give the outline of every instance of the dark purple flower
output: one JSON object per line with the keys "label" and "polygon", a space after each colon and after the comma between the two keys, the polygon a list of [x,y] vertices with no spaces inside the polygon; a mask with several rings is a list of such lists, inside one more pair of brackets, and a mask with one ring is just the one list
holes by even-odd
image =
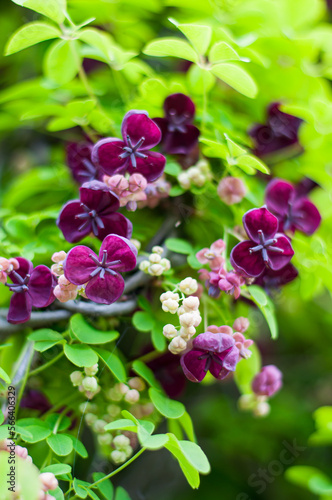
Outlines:
{"label": "dark purple flower", "polygon": [[42,414],[52,408],[52,406],[47,397],[41,392],[37,390],[32,389],[28,389],[24,394],[21,401],[20,406],[23,408],[33,409],[36,410]]}
{"label": "dark purple flower", "polygon": [[63,233],[66,240],[72,243],[78,242],[91,233],[92,233],[102,241],[108,234],[117,234],[126,238],[130,238],[132,234],[132,224],[125,216],[117,212],[120,206],[120,202],[118,196],[111,191],[104,182],[96,181],[91,181],[80,186],[80,200],[74,200],[65,204],[61,211],[57,221],[57,225]]}
{"label": "dark purple flower", "polygon": [[282,374],[280,370],[274,365],[265,365],[261,370],[255,377],[252,383],[252,388],[254,393],[260,396],[267,396],[269,397],[275,394],[282,386]]}
{"label": "dark purple flower", "polygon": [[108,138],[98,141],[93,148],[92,153],[92,159],[94,163],[100,166],[107,175],[124,174],[125,172],[142,174],[149,182],[153,182],[162,175],[166,160],[164,156],[159,153],[148,151],[159,143],[161,139],[161,132],[158,126],[148,116],[148,112],[133,110],[127,113],[123,120],[121,129],[123,140],[115,138]]}
{"label": "dark purple flower", "polygon": [[298,230],[308,235],[313,234],[319,226],[321,221],[321,217],[319,212],[315,205],[307,198],[303,196],[298,196],[296,188],[290,183],[281,179],[273,179],[268,185],[266,190],[265,199],[267,207],[272,213],[276,215],[279,221],[279,229],[282,231],[290,231],[293,233]]}
{"label": "dark purple flower", "polygon": [[188,154],[194,147],[197,143],[200,132],[198,128],[192,124],[195,113],[195,106],[192,100],[187,96],[181,93],[176,93],[167,97],[164,102],[164,106],[165,118],[154,118],[155,123],[160,127],[162,134],[162,146],[164,151],[169,154]]}
{"label": "dark purple flower", "polygon": [[269,107],[267,113],[267,121],[265,125],[259,124],[255,125],[249,132],[250,136],[254,139],[255,146],[254,153],[258,156],[262,157],[283,149],[293,147],[297,145],[299,148],[298,137],[298,131],[303,119],[301,119],[280,111],[280,103],[272,103]]}
{"label": "dark purple flower", "polygon": [[14,270],[9,274],[12,284],[6,283],[13,295],[10,301],[10,305],[7,318],[7,321],[14,324],[26,322],[30,319],[32,307],[41,308],[48,306],[55,298],[53,294],[54,282],[54,278],[49,268],[41,264],[34,269],[31,262],[21,257],[16,258],[20,266],[16,271]]}
{"label": "dark purple flower", "polygon": [[259,277],[267,267],[275,271],[278,271],[288,264],[294,254],[293,249],[289,240],[284,234],[278,232],[278,219],[264,207],[250,210],[243,215],[243,224],[249,239],[239,243],[231,250],[230,260],[233,267],[239,272],[249,277]]}
{"label": "dark purple flower", "polygon": [[93,146],[92,144],[84,143],[69,143],[66,150],[67,156],[67,163],[70,169],[75,180],[80,184],[82,184],[89,181],[101,179],[101,173],[98,167],[92,162],[91,158],[91,154]]}
{"label": "dark purple flower", "polygon": [[85,293],[89,299],[97,303],[110,304],[116,301],[122,294],[124,290],[124,280],[119,273],[132,270],[136,266],[137,250],[135,246],[127,239],[115,234],[110,234],[104,240],[101,246],[98,257],[90,248],[82,245],[75,247],[69,251],[64,263],[64,274],[67,280],[76,285],[81,285],[86,284]]}
{"label": "dark purple flower", "polygon": [[230,371],[234,371],[239,358],[239,351],[235,345],[235,341],[232,336],[224,333],[215,333],[207,332],[198,335],[193,341],[191,350],[182,355],[180,362],[183,369],[184,373],[189,380],[193,382],[201,382],[209,371],[216,378],[220,380],[226,377]]}
{"label": "dark purple flower", "polygon": [[280,288],[280,287],[289,283],[296,279],[298,275],[298,271],[291,262],[284,267],[278,271],[274,271],[268,268],[257,278],[256,278],[254,283],[266,289],[267,290]]}

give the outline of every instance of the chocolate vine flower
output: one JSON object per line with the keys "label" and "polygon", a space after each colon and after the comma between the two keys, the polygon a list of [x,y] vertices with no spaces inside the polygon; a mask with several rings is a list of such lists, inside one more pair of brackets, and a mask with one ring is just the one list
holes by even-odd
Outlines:
{"label": "chocolate vine flower", "polygon": [[162,134],[162,147],[165,152],[169,154],[188,154],[198,142],[198,138],[200,133],[198,128],[192,124],[195,113],[195,106],[192,100],[187,96],[181,93],[176,93],[167,97],[164,102],[164,106],[165,118],[154,118],[154,122],[160,127]]}
{"label": "chocolate vine flower", "polygon": [[308,235],[313,234],[319,226],[321,221],[321,217],[319,212],[315,205],[307,198],[298,194],[297,188],[287,181],[280,179],[273,179],[268,185],[266,189],[265,199],[267,207],[272,213],[276,215],[279,221],[279,229],[283,231],[289,231],[293,233],[298,230]]}
{"label": "chocolate vine flower", "polygon": [[252,384],[252,388],[254,393],[260,396],[267,396],[269,397],[275,394],[282,386],[282,374],[280,370],[274,365],[267,365],[262,367],[260,372],[254,377]]}
{"label": "chocolate vine flower", "polygon": [[86,143],[69,143],[66,150],[67,156],[67,163],[70,169],[75,180],[80,184],[101,178],[101,173],[98,167],[92,162],[91,155],[93,145]]}
{"label": "chocolate vine flower", "polygon": [[270,269],[266,269],[259,277],[255,279],[255,284],[260,286],[267,290],[280,288],[280,287],[289,283],[296,279],[298,275],[298,271],[291,262],[284,267],[280,270],[274,271]]}
{"label": "chocolate vine flower", "polygon": [[209,371],[216,378],[220,380],[226,377],[230,372],[235,370],[239,357],[239,351],[235,345],[235,341],[232,336],[225,333],[218,332],[216,333],[207,332],[198,335],[193,341],[191,350],[182,355],[180,362],[186,377],[193,382],[201,382]]}
{"label": "chocolate vine flower", "polygon": [[270,105],[267,112],[267,119],[266,124],[256,124],[249,132],[250,136],[254,139],[255,145],[254,153],[258,156],[262,157],[286,148],[296,147],[300,148],[298,141],[298,131],[303,119],[301,119],[280,111],[280,103],[277,102]]}
{"label": "chocolate vine flower", "polygon": [[293,249],[289,240],[284,234],[278,232],[278,219],[264,207],[250,210],[243,215],[243,224],[249,239],[239,243],[231,250],[230,260],[233,267],[239,272],[249,277],[259,277],[267,267],[274,271],[278,271],[287,265],[294,254]]}
{"label": "chocolate vine flower", "polygon": [[132,224],[125,216],[117,212],[120,206],[120,202],[118,196],[111,191],[104,182],[92,181],[84,184],[80,189],[80,200],[74,200],[65,204],[61,211],[57,221],[57,225],[63,233],[66,240],[72,243],[78,242],[91,233],[102,241],[108,234],[117,234],[130,239],[132,232]]}
{"label": "chocolate vine flower", "polygon": [[132,270],[136,266],[137,250],[135,246],[128,240],[118,235],[110,234],[104,240],[101,246],[98,257],[90,248],[82,245],[72,248],[67,255],[64,265],[64,274],[67,280],[76,285],[81,285],[86,284],[85,291],[86,297],[97,303],[110,304],[116,301],[122,294],[124,290],[124,278],[118,273]]}
{"label": "chocolate vine flower", "polygon": [[121,129],[123,140],[115,138],[108,138],[98,141],[94,146],[92,152],[92,161],[103,169],[107,175],[122,174],[126,172],[132,173],[140,173],[150,182],[154,181],[162,175],[166,160],[164,156],[159,153],[148,151],[159,143],[161,139],[161,132],[158,126],[148,116],[148,112],[133,110],[127,113],[123,120]]}
{"label": "chocolate vine flower", "polygon": [[8,313],[7,320],[10,323],[16,324],[25,322],[29,320],[31,315],[32,307],[41,308],[48,306],[55,298],[53,294],[54,282],[53,276],[50,269],[44,265],[40,265],[34,268],[32,263],[26,259],[18,256],[16,259],[19,263],[19,268],[13,271],[9,274],[12,284],[6,283],[13,295],[10,301],[10,305]]}

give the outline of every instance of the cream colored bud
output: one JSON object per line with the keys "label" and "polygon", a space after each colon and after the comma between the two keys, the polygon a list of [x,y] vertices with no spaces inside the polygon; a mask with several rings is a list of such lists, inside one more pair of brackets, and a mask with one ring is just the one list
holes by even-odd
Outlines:
{"label": "cream colored bud", "polygon": [[148,273],[153,276],[159,276],[163,273],[164,269],[160,264],[153,264],[148,267]]}
{"label": "cream colored bud", "polygon": [[178,303],[176,300],[168,299],[162,303],[162,309],[166,312],[170,312],[171,314],[175,314],[177,311],[178,307]]}
{"label": "cream colored bud", "polygon": [[96,364],[90,367],[85,367],[84,370],[87,376],[95,376],[98,371],[99,367],[97,362]]}
{"label": "cream colored bud", "polygon": [[84,388],[85,391],[88,391],[94,393],[97,391],[98,387],[98,383],[96,378],[94,377],[85,377],[82,382],[82,384]]}
{"label": "cream colored bud", "polygon": [[267,416],[270,412],[270,407],[269,403],[265,402],[259,402],[253,410],[253,412],[254,416],[259,417],[263,417]]}
{"label": "cream colored bud", "polygon": [[186,349],[187,345],[187,342],[182,338],[178,336],[174,338],[173,338],[170,343],[168,347],[169,350],[174,354],[178,354],[182,352]]}
{"label": "cream colored bud", "polygon": [[179,301],[180,297],[179,298],[179,294],[169,291],[162,294],[161,293],[160,299],[162,303],[168,299],[170,299],[174,300]]}
{"label": "cream colored bud", "polygon": [[110,445],[112,441],[112,437],[110,433],[107,433],[103,434],[99,434],[97,437],[98,442],[101,446],[106,445]]}
{"label": "cream colored bud", "polygon": [[42,487],[43,491],[47,492],[49,490],[55,490],[58,486],[58,481],[53,473],[48,472],[44,472],[39,475],[39,478],[42,484]]}
{"label": "cream colored bud", "polygon": [[121,450],[126,447],[130,445],[130,439],[126,436],[124,434],[120,434],[120,435],[114,437],[113,440],[113,445],[117,448],[115,449]]}
{"label": "cream colored bud", "polygon": [[170,324],[166,324],[163,328],[163,334],[166,338],[171,339],[177,336],[178,333],[174,325]]}
{"label": "cream colored bud", "polygon": [[188,277],[186,278],[180,282],[179,287],[182,292],[187,295],[188,295],[192,294],[196,292],[198,288],[198,285],[197,280],[190,277]]}
{"label": "cream colored bud", "polygon": [[190,189],[191,184],[190,179],[187,173],[188,172],[181,172],[178,176],[178,181],[180,185],[183,189]]}
{"label": "cream colored bud", "polygon": [[140,262],[139,267],[140,270],[147,273],[148,271],[148,267],[149,269],[150,264],[148,260],[142,260],[144,261]]}
{"label": "cream colored bud", "polygon": [[107,406],[107,411],[110,416],[115,418],[115,417],[119,416],[121,412],[121,408],[119,406],[112,404],[111,404]]}
{"label": "cream colored bud", "polygon": [[202,316],[201,318],[199,311],[195,311],[191,314],[193,314],[193,322],[194,320],[193,325],[194,327],[198,327],[202,320]]}
{"label": "cream colored bud", "polygon": [[141,247],[141,243],[136,239],[130,239],[130,242],[135,246],[138,251],[139,251]]}
{"label": "cream colored bud", "polygon": [[115,450],[111,452],[110,457],[112,461],[116,464],[120,464],[126,461],[127,458],[126,453],[123,452],[118,450]]}
{"label": "cream colored bud", "polygon": [[164,249],[160,246],[155,246],[152,248],[152,252],[157,254],[162,255],[164,251]]}
{"label": "cream colored bud", "polygon": [[75,371],[70,374],[70,379],[74,387],[75,386],[79,386],[82,384],[84,377],[81,371]]}
{"label": "cream colored bud", "polygon": [[183,307],[189,312],[190,311],[197,311],[199,307],[200,303],[199,298],[194,296],[190,296],[185,298],[182,303]]}
{"label": "cream colored bud", "polygon": [[248,411],[252,409],[255,403],[255,397],[251,394],[243,394],[245,395],[241,395],[237,402],[238,406],[238,408],[242,411]]}
{"label": "cream colored bud", "polygon": [[122,383],[121,383],[117,385],[118,389],[122,394],[126,394],[128,392],[129,388],[126,384]]}
{"label": "cream colored bud", "polygon": [[161,260],[161,256],[160,255],[156,253],[153,253],[149,255],[149,262],[153,264],[159,264]]}
{"label": "cream colored bud", "polygon": [[145,389],[146,385],[143,379],[139,377],[134,377],[130,379],[128,383],[131,388],[139,391],[143,391]]}
{"label": "cream colored bud", "polygon": [[183,314],[179,317],[180,325],[184,327],[189,327],[194,325],[195,319],[195,315],[192,313],[188,312]]}
{"label": "cream colored bud", "polygon": [[131,404],[137,403],[140,398],[139,392],[135,389],[130,389],[125,395],[125,401]]}
{"label": "cream colored bud", "polygon": [[182,338],[186,341],[189,341],[196,332],[196,330],[194,326],[189,326],[191,327],[181,327],[180,332],[179,331],[181,338]]}
{"label": "cream colored bud", "polygon": [[162,260],[161,258],[160,265],[163,267],[164,271],[168,271],[171,267],[171,263],[169,259],[165,258],[163,258]]}
{"label": "cream colored bud", "polygon": [[96,415],[91,413],[87,413],[85,416],[85,420],[88,426],[89,424],[89,426],[93,425],[93,423],[97,420],[97,416]]}
{"label": "cream colored bud", "polygon": [[105,429],[104,429],[107,424],[108,423],[104,420],[102,419],[98,419],[94,421],[93,426],[94,431],[98,433],[102,433],[106,432]]}

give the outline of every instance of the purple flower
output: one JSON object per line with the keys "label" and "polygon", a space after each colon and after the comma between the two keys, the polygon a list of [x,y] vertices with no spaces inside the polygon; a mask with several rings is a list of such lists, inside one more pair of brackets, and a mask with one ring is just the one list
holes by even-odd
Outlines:
{"label": "purple flower", "polygon": [[169,154],[188,154],[194,147],[198,143],[199,131],[192,123],[195,113],[195,106],[192,100],[187,96],[181,93],[177,93],[167,97],[164,102],[164,106],[165,118],[154,118],[155,123],[159,126],[162,133],[162,146],[164,151]]}
{"label": "purple flower", "polygon": [[255,145],[254,153],[258,156],[262,157],[283,149],[296,146],[300,147],[298,141],[298,131],[302,121],[301,119],[280,111],[280,103],[272,103],[269,107],[267,113],[267,121],[265,125],[257,124],[249,131],[250,136],[254,139]]}
{"label": "purple flower", "polygon": [[280,370],[274,365],[267,365],[262,367],[261,371],[257,374],[253,380],[252,385],[253,392],[257,395],[262,396],[267,396],[269,397],[275,394],[282,386],[282,374]]}
{"label": "purple flower", "polygon": [[45,394],[37,390],[32,389],[28,389],[24,394],[21,401],[20,406],[23,408],[27,408],[37,410],[42,414],[52,408],[52,406]]}
{"label": "purple flower", "polygon": [[67,163],[72,172],[74,179],[80,184],[101,178],[101,173],[96,165],[92,162],[91,158],[91,154],[93,145],[88,143],[69,143],[66,150],[67,156]]}
{"label": "purple flower", "polygon": [[101,167],[107,175],[122,174],[126,172],[132,173],[140,173],[150,182],[154,181],[162,175],[166,160],[164,156],[159,153],[148,151],[159,143],[161,139],[161,132],[158,126],[148,116],[148,112],[133,110],[127,113],[123,120],[121,129],[123,140],[115,138],[108,138],[98,141],[94,146],[92,152],[92,159],[94,163]]}
{"label": "purple flower", "polygon": [[235,345],[235,341],[230,334],[217,332],[217,333],[206,332],[198,335],[193,341],[191,350],[182,355],[180,362],[186,377],[193,382],[201,382],[209,371],[216,378],[220,380],[226,377],[230,371],[234,371],[239,358],[239,351]]}
{"label": "purple flower", "polygon": [[16,271],[14,270],[9,274],[12,284],[6,283],[13,295],[10,301],[10,305],[8,313],[7,320],[10,323],[16,324],[25,322],[29,320],[31,315],[32,307],[41,308],[48,306],[55,298],[53,294],[54,282],[53,276],[50,269],[44,265],[40,265],[34,268],[32,263],[26,259],[18,256],[16,259],[19,263],[19,267]]}
{"label": "purple flower", "polygon": [[73,248],[69,252],[64,263],[64,274],[67,280],[76,285],[81,285],[86,284],[85,293],[88,299],[98,303],[110,304],[116,301],[123,293],[125,284],[123,277],[118,273],[132,270],[136,266],[137,250],[135,246],[127,239],[115,234],[109,234],[104,240],[101,246],[98,257],[89,247],[81,245]]}
{"label": "purple flower", "polygon": [[279,229],[282,231],[289,231],[293,233],[298,230],[308,235],[313,234],[319,226],[321,221],[321,217],[319,212],[315,205],[307,198],[298,194],[297,188],[287,181],[280,179],[273,179],[268,185],[266,190],[265,199],[267,207],[272,213],[276,215],[279,221]]}
{"label": "purple flower", "polygon": [[231,271],[228,272],[221,266],[219,270],[206,271],[208,270],[202,268],[199,272],[200,278],[205,280],[205,284],[208,290],[208,295],[214,298],[218,298],[222,290],[229,295],[233,295],[235,299],[238,299],[241,293],[240,287],[245,284],[245,280],[242,275],[238,274],[237,272]]}
{"label": "purple flower", "polygon": [[65,204],[61,211],[57,221],[57,225],[63,233],[66,240],[72,243],[78,242],[91,233],[92,233],[102,241],[108,234],[117,234],[130,239],[132,232],[132,223],[123,215],[116,212],[119,209],[120,203],[118,196],[111,191],[105,184],[99,181],[91,181],[80,186],[80,200],[74,200]]}
{"label": "purple flower", "polygon": [[257,277],[262,274],[266,267],[276,271],[280,270],[288,264],[294,254],[293,249],[289,240],[284,234],[278,232],[278,219],[264,207],[250,210],[243,215],[243,224],[249,239],[239,243],[231,250],[230,260],[233,267],[239,272],[249,277]]}
{"label": "purple flower", "polygon": [[268,290],[275,288],[276,289],[291,282],[298,277],[298,271],[291,262],[284,267],[278,271],[274,271],[270,269],[266,269],[258,278],[256,278],[254,283]]}

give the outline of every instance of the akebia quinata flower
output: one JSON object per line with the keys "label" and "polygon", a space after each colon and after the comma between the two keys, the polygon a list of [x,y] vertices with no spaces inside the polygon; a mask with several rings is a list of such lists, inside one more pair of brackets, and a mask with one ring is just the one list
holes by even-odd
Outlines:
{"label": "akebia quinata flower", "polygon": [[194,148],[197,143],[200,132],[198,128],[192,124],[195,114],[195,106],[192,100],[187,96],[181,93],[176,93],[167,97],[164,102],[164,106],[165,118],[154,118],[154,120],[160,128],[162,133],[162,147],[165,152],[169,154],[188,154]]}
{"label": "akebia quinata flower", "polygon": [[97,180],[101,178],[101,174],[100,170],[92,161],[91,156],[93,144],[85,143],[69,143],[66,150],[67,156],[67,163],[72,173],[74,179],[80,184],[94,180]]}
{"label": "akebia quinata flower", "polygon": [[116,301],[123,293],[125,284],[120,272],[132,271],[136,267],[137,251],[135,246],[127,239],[114,234],[109,234],[104,240],[101,246],[98,257],[90,248],[82,245],[77,246],[70,250],[64,263],[64,274],[67,280],[76,285],[81,285],[86,284],[85,293],[87,298],[97,303],[110,304]]}
{"label": "akebia quinata flower", "polygon": [[235,270],[244,275],[250,277],[258,277],[268,268],[277,271],[286,266],[290,261],[294,253],[289,238],[282,233],[278,233],[278,219],[264,207],[250,210],[243,215],[243,224],[249,239],[239,243],[232,249],[230,257],[231,263]]}
{"label": "akebia quinata flower", "polygon": [[289,231],[293,233],[298,230],[308,235],[313,234],[319,226],[321,221],[321,217],[319,212],[315,205],[305,196],[298,195],[297,188],[287,181],[280,179],[273,179],[267,186],[265,198],[266,206],[272,213],[276,215],[279,221],[279,229],[285,231]]}
{"label": "akebia quinata flower", "polygon": [[215,378],[220,380],[225,378],[229,373],[235,371],[236,365],[239,359],[239,350],[235,345],[235,341],[232,336],[226,333],[217,332],[217,333],[206,332],[198,335],[192,342],[192,347],[189,351],[182,355],[180,362],[185,375],[191,382],[201,382],[209,371]]}
{"label": "akebia quinata flower", "polygon": [[148,112],[133,110],[127,113],[123,120],[121,130],[123,140],[115,138],[108,138],[98,141],[93,148],[92,153],[92,161],[103,169],[105,173],[110,176],[117,174],[123,174],[127,172],[131,174],[138,173],[144,176],[148,182],[153,182],[162,175],[166,161],[165,157],[159,153],[149,151],[161,141],[161,131],[154,121],[148,117]]}
{"label": "akebia quinata flower", "polygon": [[10,272],[9,277],[12,283],[5,283],[13,294],[10,301],[10,305],[8,313],[7,320],[10,323],[16,324],[25,322],[29,320],[31,315],[32,307],[41,308],[48,306],[55,298],[53,294],[54,282],[54,278],[49,268],[44,265],[40,265],[34,268],[32,263],[28,260],[19,256],[15,259],[19,264],[19,268]]}
{"label": "akebia quinata flower", "polygon": [[132,232],[132,224],[124,215],[117,212],[120,206],[120,202],[118,196],[111,191],[104,182],[92,181],[84,184],[80,189],[80,200],[73,200],[64,205],[57,221],[57,225],[63,233],[66,240],[72,243],[78,242],[91,233],[102,241],[108,234],[117,234],[130,239]]}
{"label": "akebia quinata flower", "polygon": [[266,269],[258,278],[256,278],[254,283],[262,287],[268,291],[271,289],[277,289],[291,282],[296,279],[298,275],[298,271],[292,263],[290,263],[278,271],[274,271],[270,269]]}
{"label": "akebia quinata flower", "polygon": [[274,365],[265,365],[261,370],[255,377],[252,383],[252,388],[254,393],[260,396],[267,396],[269,397],[275,394],[282,386],[282,374],[280,370]]}

